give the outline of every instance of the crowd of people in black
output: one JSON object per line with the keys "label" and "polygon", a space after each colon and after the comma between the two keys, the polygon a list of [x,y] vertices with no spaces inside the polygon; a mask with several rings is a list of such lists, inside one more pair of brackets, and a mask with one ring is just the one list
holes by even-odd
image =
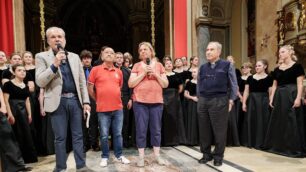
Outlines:
{"label": "crowd of people in black", "polygon": [[[268,62],[264,59],[258,60],[254,66],[248,62],[242,64],[241,71],[236,69],[236,77],[239,88],[232,107],[228,114],[227,131],[226,146],[244,146],[274,153],[290,157],[305,157],[306,153],[306,120],[303,108],[306,101],[303,102],[303,81],[305,73],[303,67],[298,63],[292,46],[286,45],[279,49],[278,65],[272,72],[268,72]],[[157,80],[162,86],[162,101],[148,93],[149,98],[141,97],[147,92],[143,92],[143,88],[147,88],[150,83],[150,76],[143,75],[144,79],[138,81],[136,73],[141,71],[140,66],[147,62],[141,57],[141,63],[133,65],[133,59],[130,53],[115,52],[114,57],[114,66],[122,71],[123,81],[121,89],[121,95],[123,110],[123,121],[122,134],[124,147],[138,147],[140,158],[136,165],[143,166],[144,144],[148,144],[143,139],[150,139],[157,157],[159,156],[159,146],[168,146],[184,145],[193,146],[202,144],[200,136],[203,137],[199,128],[204,127],[200,125],[198,106],[199,96],[197,84],[202,76],[198,76],[199,67],[199,58],[195,56],[189,58],[183,57],[173,59],[169,56],[165,56],[161,61],[163,66],[157,67],[161,74],[165,74],[168,84],[157,76]],[[37,156],[51,155],[55,153],[54,138],[50,116],[44,109],[44,97],[49,96],[45,94],[44,88],[39,88],[35,80],[35,66],[33,54],[27,51],[22,54],[14,53],[8,58],[3,51],[0,51],[0,65],[1,87],[0,98],[1,102],[0,149],[3,171],[30,171],[24,164],[38,162]],[[89,127],[86,127],[86,119],[83,120],[83,134],[84,152],[89,150],[100,151],[99,136],[99,121],[96,109],[96,100],[91,97],[90,102],[91,108],[90,112]],[[143,138],[139,136],[148,130],[139,124],[139,120],[146,120],[139,116],[144,108],[149,108],[150,113],[162,109],[160,131],[152,126],[159,122],[149,120],[151,132],[161,134],[160,138],[148,137]],[[95,62],[92,61],[92,53],[84,49],[80,54],[84,75],[87,82],[93,66],[100,66],[103,62],[102,54],[107,47],[101,47],[101,57]],[[72,140],[67,138],[66,143],[67,152],[72,149]],[[139,55],[151,46],[145,43],[144,49],[140,44]],[[158,59],[152,54],[151,63],[158,65]],[[151,100],[155,103],[162,103],[162,107],[151,107]],[[234,67],[234,59],[231,55],[227,59]],[[163,159],[157,159],[159,164],[163,164]],[[71,137],[71,131],[68,130],[67,137]],[[200,162],[206,163],[207,158]],[[148,68],[146,72],[153,70]],[[216,134],[213,127],[212,132]]]}

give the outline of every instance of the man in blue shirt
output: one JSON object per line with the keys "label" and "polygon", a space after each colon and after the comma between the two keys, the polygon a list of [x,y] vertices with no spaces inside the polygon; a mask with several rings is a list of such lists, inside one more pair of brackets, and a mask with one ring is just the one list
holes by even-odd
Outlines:
{"label": "man in blue shirt", "polygon": [[[198,113],[199,127],[201,152],[203,153],[203,158],[199,160],[199,163],[206,163],[214,158],[214,166],[221,166],[222,164],[226,142],[228,118],[228,113],[231,109],[235,98],[236,98],[238,87],[234,68],[231,63],[220,58],[222,46],[219,42],[210,42],[207,47],[206,51],[206,55],[208,62],[202,65],[199,70],[197,89],[197,95],[199,99],[198,104]],[[211,144],[215,144],[215,148],[212,154],[211,148]],[[228,97],[228,92],[230,93],[230,97]]]}

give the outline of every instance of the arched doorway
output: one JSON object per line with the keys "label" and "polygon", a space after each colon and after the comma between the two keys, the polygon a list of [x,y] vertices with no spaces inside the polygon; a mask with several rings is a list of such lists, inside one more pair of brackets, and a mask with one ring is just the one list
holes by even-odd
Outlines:
{"label": "arched doorway", "polygon": [[[45,0],[45,27],[56,26],[62,27],[66,31],[67,46],[67,50],[77,53],[84,49],[87,49],[93,52],[94,58],[98,58],[100,52],[100,48],[105,45],[113,47],[115,51],[119,51],[123,52],[130,51],[135,57],[137,54],[137,46],[142,41],[151,41],[151,27],[150,0],[139,0],[135,1],[127,0],[63,0],[59,1],[51,0]],[[24,0],[26,43],[26,49],[32,51],[35,53],[39,52],[41,48],[41,44],[39,12],[39,3],[35,0]],[[164,56],[165,49],[164,26],[164,1],[160,0],[155,0],[155,21],[156,48],[157,56],[160,57]]]}

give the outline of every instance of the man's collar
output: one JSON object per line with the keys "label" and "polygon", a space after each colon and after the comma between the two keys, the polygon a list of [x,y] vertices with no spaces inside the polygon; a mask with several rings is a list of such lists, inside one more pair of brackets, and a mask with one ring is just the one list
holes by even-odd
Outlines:
{"label": "man's collar", "polygon": [[110,67],[105,64],[105,62],[103,62],[102,65],[103,68],[109,70],[115,70],[115,67],[112,63],[112,66]]}

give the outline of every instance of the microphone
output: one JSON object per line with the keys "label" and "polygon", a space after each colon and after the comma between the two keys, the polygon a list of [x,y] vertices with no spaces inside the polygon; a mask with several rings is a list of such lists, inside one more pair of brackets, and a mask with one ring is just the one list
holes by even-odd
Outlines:
{"label": "microphone", "polygon": [[149,65],[150,65],[150,58],[146,58],[146,64]]}
{"label": "microphone", "polygon": [[[60,45],[62,44],[57,44],[57,48],[59,51],[62,50],[65,52],[66,58],[68,54],[68,52]],[[66,59],[62,59],[61,62],[63,64],[67,63],[66,62]]]}
{"label": "microphone", "polygon": [[[149,65],[150,65],[150,58],[148,56],[146,59],[146,64]],[[148,72],[147,75],[150,75]]]}

